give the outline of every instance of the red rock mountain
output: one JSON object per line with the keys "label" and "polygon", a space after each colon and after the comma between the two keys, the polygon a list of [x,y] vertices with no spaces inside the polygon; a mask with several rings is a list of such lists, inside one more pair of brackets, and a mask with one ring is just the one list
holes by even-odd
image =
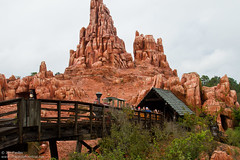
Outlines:
{"label": "red rock mountain", "polygon": [[230,85],[227,76],[223,77],[219,85],[211,88],[201,86],[200,76],[196,73],[190,73],[184,74],[180,80],[177,74],[177,70],[172,70],[169,65],[165,54],[161,38],[156,40],[150,35],[145,36],[136,32],[134,44],[134,62],[131,54],[126,52],[124,42],[117,35],[117,31],[114,25],[109,9],[104,5],[102,0],[91,0],[90,9],[90,22],[87,28],[83,27],[80,31],[80,40],[76,50],[70,50],[70,55],[69,66],[66,68],[65,73],[54,76],[52,72],[47,70],[45,62],[41,63],[39,73],[33,76],[28,76],[21,79],[17,79],[13,76],[6,80],[4,75],[0,74],[0,100],[8,100],[22,95],[31,89],[35,89],[38,98],[68,100],[79,100],[88,102],[92,102],[96,99],[95,92],[103,92],[103,97],[112,96],[126,99],[128,103],[137,105],[150,89],[154,87],[170,90],[179,98],[195,111],[199,108],[203,108],[210,113],[214,115],[217,111],[221,111],[217,118],[220,127],[223,131],[221,117],[224,117],[224,121],[228,127],[232,127],[231,107],[235,106],[239,107],[235,91],[230,90]]}
{"label": "red rock mountain", "polygon": [[124,41],[117,36],[117,30],[114,26],[113,21],[108,8],[104,5],[102,0],[91,0],[90,9],[90,21],[88,27],[86,28],[83,27],[80,32],[80,41],[77,47],[76,51],[70,50],[70,57],[69,66],[66,71],[70,72],[73,71],[74,73],[75,68],[94,68],[108,65],[109,66],[113,66],[117,68],[129,68],[133,67],[133,63],[131,54],[127,53],[125,47]]}

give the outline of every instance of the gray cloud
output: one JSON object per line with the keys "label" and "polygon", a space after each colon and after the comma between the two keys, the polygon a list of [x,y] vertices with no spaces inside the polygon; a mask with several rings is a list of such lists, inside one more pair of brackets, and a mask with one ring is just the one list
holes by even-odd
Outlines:
{"label": "gray cloud", "polygon": [[[180,0],[130,0],[104,0],[104,2],[110,10],[114,21],[118,31],[118,36],[124,40],[127,48],[128,52],[132,53],[132,48],[136,29],[143,34],[153,34],[156,39],[162,36],[166,54],[171,67],[178,69],[180,77],[183,73],[195,71],[201,75],[206,74],[210,76],[227,74],[235,79],[240,80],[239,70],[240,64],[238,61],[239,57],[240,44],[240,18],[238,18],[240,1],[236,0],[231,0],[227,1],[221,0]],[[63,72],[68,64],[70,49],[75,49],[79,39],[79,31],[82,27],[86,27],[89,22],[89,6],[90,0],[20,0],[1,0],[0,3],[0,64],[0,73],[4,74],[8,77],[12,75],[26,76],[35,71],[38,71],[41,61],[45,60],[49,69],[55,72]]]}

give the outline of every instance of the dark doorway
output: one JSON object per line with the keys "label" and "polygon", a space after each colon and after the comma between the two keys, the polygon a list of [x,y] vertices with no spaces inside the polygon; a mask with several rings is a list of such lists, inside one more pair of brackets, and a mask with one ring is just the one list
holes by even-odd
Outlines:
{"label": "dark doorway", "polygon": [[225,131],[228,129],[227,121],[227,117],[223,115],[220,115],[221,121],[222,126]]}

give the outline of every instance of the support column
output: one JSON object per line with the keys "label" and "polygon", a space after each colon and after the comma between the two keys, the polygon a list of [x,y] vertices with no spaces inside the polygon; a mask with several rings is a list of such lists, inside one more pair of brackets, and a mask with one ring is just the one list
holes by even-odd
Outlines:
{"label": "support column", "polygon": [[83,145],[81,140],[79,138],[77,141],[76,148],[76,152],[81,153],[82,148],[82,144]]}
{"label": "support column", "polygon": [[55,158],[58,159],[58,152],[57,147],[56,140],[50,140],[49,143],[50,148],[51,158]]}

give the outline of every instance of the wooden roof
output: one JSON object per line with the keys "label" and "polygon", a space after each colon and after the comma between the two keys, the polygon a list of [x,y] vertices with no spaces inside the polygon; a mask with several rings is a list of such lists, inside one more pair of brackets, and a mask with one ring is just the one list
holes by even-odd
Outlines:
{"label": "wooden roof", "polygon": [[149,94],[155,93],[156,96],[164,101],[169,105],[171,106],[173,110],[177,112],[180,116],[184,116],[183,115],[188,113],[189,114],[196,114],[191,110],[180,100],[170,91],[169,90],[165,90],[158,88],[152,88],[144,98],[139,104],[140,107],[141,105],[141,104]]}

